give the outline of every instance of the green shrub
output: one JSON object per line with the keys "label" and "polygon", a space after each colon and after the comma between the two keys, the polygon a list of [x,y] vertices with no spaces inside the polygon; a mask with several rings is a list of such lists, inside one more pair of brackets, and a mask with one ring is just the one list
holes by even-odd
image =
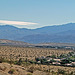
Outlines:
{"label": "green shrub", "polygon": [[65,74],[66,71],[62,70],[63,69],[58,69],[58,73],[61,74]]}
{"label": "green shrub", "polygon": [[27,75],[32,75],[32,73],[28,73]]}
{"label": "green shrub", "polygon": [[16,71],[14,69],[9,69],[11,70],[7,73],[12,74]]}
{"label": "green shrub", "polygon": [[56,55],[52,55],[51,58],[56,58]]}
{"label": "green shrub", "polygon": [[22,60],[20,57],[19,61],[15,62],[16,65],[21,65],[23,61]]}

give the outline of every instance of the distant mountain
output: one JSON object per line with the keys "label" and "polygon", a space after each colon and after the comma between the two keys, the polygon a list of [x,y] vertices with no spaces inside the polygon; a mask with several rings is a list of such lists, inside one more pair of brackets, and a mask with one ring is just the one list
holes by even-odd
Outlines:
{"label": "distant mountain", "polygon": [[14,27],[15,26],[5,25],[4,26],[0,26],[0,39],[4,39],[15,40],[16,38],[20,38],[24,36],[28,35],[32,34],[31,35],[35,33],[36,32],[31,31],[30,29],[22,28],[22,29]]}
{"label": "distant mountain", "polygon": [[75,23],[67,23],[69,24],[57,25],[51,26],[47,26],[40,28],[34,29],[35,32],[46,34],[52,34],[62,32],[71,30],[75,30]]}
{"label": "distant mountain", "polygon": [[36,35],[32,35],[26,36],[20,39],[23,41],[24,41],[32,43],[43,43],[48,42],[61,43],[75,43],[75,35],[57,35],[59,34],[51,35],[45,35],[47,34],[43,35],[40,34]]}
{"label": "distant mountain", "polygon": [[0,39],[6,39],[11,40],[22,41],[32,43],[40,43],[49,42],[64,43],[75,43],[75,23],[67,23],[69,24],[58,25],[50,26],[46,26],[41,28],[33,29],[19,28],[12,26],[8,25],[0,26]]}

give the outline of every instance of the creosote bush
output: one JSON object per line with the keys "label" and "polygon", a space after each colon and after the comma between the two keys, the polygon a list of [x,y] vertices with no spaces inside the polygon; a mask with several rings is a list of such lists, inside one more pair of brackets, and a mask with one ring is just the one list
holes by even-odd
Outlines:
{"label": "creosote bush", "polygon": [[28,73],[27,75],[32,75],[32,73]]}
{"label": "creosote bush", "polygon": [[61,74],[65,74],[66,71],[61,69],[58,69],[58,73]]}
{"label": "creosote bush", "polygon": [[29,68],[28,71],[29,72],[33,73],[35,69],[33,66]]}
{"label": "creosote bush", "polygon": [[16,71],[14,69],[9,69],[11,70],[7,73],[12,74]]}

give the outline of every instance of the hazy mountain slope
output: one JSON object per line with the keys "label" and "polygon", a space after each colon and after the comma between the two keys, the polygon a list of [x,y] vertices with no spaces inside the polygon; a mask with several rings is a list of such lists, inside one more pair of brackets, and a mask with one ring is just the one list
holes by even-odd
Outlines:
{"label": "hazy mountain slope", "polygon": [[22,37],[25,35],[28,35],[36,33],[28,29],[24,28],[23,29],[17,28],[13,26],[7,25],[3,26],[0,26],[0,39],[8,39],[13,40],[17,38]]}
{"label": "hazy mountain slope", "polygon": [[0,26],[0,39],[4,39],[15,40],[19,41],[17,40],[31,43],[36,43],[47,42],[51,42],[66,43],[75,43],[75,23],[68,23],[70,24],[66,24],[57,26],[48,26],[40,28],[34,29],[19,28],[12,26],[8,25],[2,26]]}
{"label": "hazy mountain slope", "polygon": [[69,24],[58,25],[52,26],[48,26],[36,29],[32,30],[39,33],[41,33],[50,34],[62,32],[71,30],[75,30],[75,23],[67,23]]}
{"label": "hazy mountain slope", "polygon": [[50,42],[63,43],[75,43],[75,35],[63,35],[65,36],[61,35],[55,35],[57,34],[53,35],[43,35],[37,34],[39,35],[32,35],[26,36],[20,39],[20,40],[32,43],[41,43]]}
{"label": "hazy mountain slope", "polygon": [[75,35],[75,30],[67,30],[69,31],[65,31],[57,33],[59,35],[72,35],[70,36]]}

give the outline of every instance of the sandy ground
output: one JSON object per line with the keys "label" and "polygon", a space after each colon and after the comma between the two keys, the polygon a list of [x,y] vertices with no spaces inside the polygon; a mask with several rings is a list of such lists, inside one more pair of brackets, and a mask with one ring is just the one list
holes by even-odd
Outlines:
{"label": "sandy ground", "polygon": [[[12,65],[14,64],[11,65],[7,63],[0,63],[0,75],[52,75],[52,73],[52,71],[57,72],[58,69],[62,69],[66,71],[67,71],[67,74],[69,72],[70,73],[71,71],[75,71],[75,68],[71,67],[55,66],[51,65],[52,66],[46,65],[35,65],[35,64],[27,66],[28,67],[24,66],[25,67],[17,65]],[[12,68],[14,70],[13,74],[10,74],[9,72]],[[49,68],[51,73],[47,72],[48,69],[49,71]],[[53,74],[53,75],[57,75],[58,74]],[[31,72],[33,69],[33,73]]]}

